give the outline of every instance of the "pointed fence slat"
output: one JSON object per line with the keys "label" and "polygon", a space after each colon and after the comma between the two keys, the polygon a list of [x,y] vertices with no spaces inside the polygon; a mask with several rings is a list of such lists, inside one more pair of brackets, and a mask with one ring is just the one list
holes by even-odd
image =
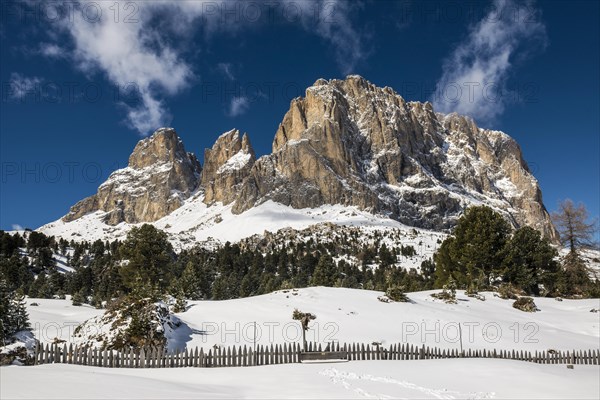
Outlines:
{"label": "pointed fence slat", "polygon": [[[70,344],[45,344],[37,342],[35,347],[33,358],[34,364],[46,364],[59,363],[112,368],[165,368],[188,367],[204,368],[211,367],[240,367],[296,363],[300,362],[300,354],[304,348],[298,343],[260,345],[255,349],[245,346],[214,347],[206,353],[199,347],[178,349],[170,353],[161,347],[126,348],[121,350],[95,348]],[[348,361],[371,360],[423,360],[457,358],[461,357],[474,358],[495,358],[516,360],[544,364],[563,364],[600,365],[600,349],[588,349],[561,351],[543,351],[480,349],[468,349],[462,352],[454,349],[410,345],[406,343],[392,343],[387,348],[379,344],[343,343],[332,341],[324,346],[320,343],[311,342],[307,343],[307,351],[312,352],[341,352],[345,354]]]}

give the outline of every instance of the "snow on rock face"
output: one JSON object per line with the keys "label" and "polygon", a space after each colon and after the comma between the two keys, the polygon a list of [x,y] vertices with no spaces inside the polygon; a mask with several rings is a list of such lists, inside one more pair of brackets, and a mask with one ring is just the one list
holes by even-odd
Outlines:
{"label": "snow on rock face", "polygon": [[246,134],[242,136],[236,128],[221,135],[211,149],[206,149],[204,159],[204,168],[202,176],[202,185],[205,191],[205,195],[204,200],[207,205],[216,202],[228,204],[235,200],[237,195],[238,187],[248,174],[255,161],[254,151]]}
{"label": "snow on rock face", "polygon": [[[446,115],[434,112],[431,103],[407,102],[389,87],[381,88],[354,74],[344,80],[319,80],[306,90],[306,96],[292,101],[274,137],[271,154],[256,159],[248,136],[236,129],[223,133],[212,147],[205,150],[203,171],[193,155],[186,153],[180,140],[171,128],[162,128],[136,146],[127,168],[115,172],[98,190],[97,194],[77,203],[63,220],[43,227],[41,231],[56,232],[66,231],[87,237],[88,231],[75,231],[102,215],[105,226],[93,227],[99,231],[117,232],[128,228],[119,227],[119,223],[166,222],[157,226],[188,239],[199,238],[209,225],[215,225],[222,206],[230,206],[225,212],[240,215],[268,202],[299,210],[314,209],[336,205],[355,208],[371,215],[382,215],[404,225],[444,232],[454,226],[466,207],[473,205],[488,205],[504,215],[515,227],[531,225],[553,241],[558,237],[543,203],[540,189],[523,158],[518,144],[505,133],[479,128],[472,119],[454,113]],[[180,223],[181,214],[188,214],[196,223]],[[269,223],[269,228],[285,228],[284,222],[277,224]],[[176,231],[172,220],[183,230]]]}
{"label": "snow on rock face", "polygon": [[[261,204],[241,214],[234,214],[231,209],[233,204],[225,205],[218,203],[207,206],[202,195],[198,194],[185,201],[181,207],[170,214],[153,223],[156,227],[166,232],[175,249],[188,248],[199,243],[207,247],[211,247],[227,241],[234,243],[244,239],[257,240],[259,236],[270,238],[282,229],[281,235],[293,236],[300,240],[308,235],[319,236],[319,240],[325,240],[337,230],[348,229],[356,233],[360,241],[368,241],[375,230],[383,233],[395,231],[401,236],[408,238],[401,243],[413,245],[417,251],[417,258],[404,260],[407,267],[418,267],[422,260],[431,257],[439,239],[443,240],[446,234],[430,231],[413,229],[385,216],[371,214],[357,208],[338,205],[323,206],[315,208],[297,209],[270,201]],[[62,237],[68,240],[84,241],[124,239],[131,228],[140,225],[123,223],[111,227],[103,223],[106,213],[99,211],[67,223],[61,220],[43,226],[38,230],[50,236]],[[418,231],[418,238],[413,236],[414,231]],[[421,248],[418,244],[422,241],[425,246]]]}
{"label": "snow on rock face", "polygon": [[226,173],[231,171],[235,171],[239,170],[247,165],[251,159],[252,155],[241,150],[233,156],[228,160],[217,170],[217,174],[221,174]]}
{"label": "snow on rock face", "polygon": [[239,213],[269,199],[296,208],[317,207],[324,204],[352,205],[364,210],[386,213],[404,224],[438,230],[451,228],[466,206],[486,203],[504,214],[514,226],[532,225],[551,239],[556,239],[556,232],[544,207],[537,182],[530,173],[515,141],[502,132],[481,129],[469,118],[455,114],[436,114],[430,103],[407,102],[390,88],[377,87],[361,77],[353,75],[343,80],[320,80],[306,90],[306,97],[293,100],[275,136],[272,154],[258,159],[243,184],[232,210]]}
{"label": "snow on rock face", "polygon": [[[158,347],[169,349],[169,338],[173,337],[176,329],[181,326],[180,320],[171,313],[168,305],[161,301],[154,303],[144,300],[139,300],[133,303],[121,305],[117,308],[108,309],[105,313],[85,321],[74,330],[72,340],[87,346],[105,349],[120,349],[135,346],[141,347],[145,346]],[[139,316],[139,320],[145,322],[136,326],[134,333],[131,329],[134,319],[134,313]],[[145,328],[143,335],[140,331],[143,324]]]}
{"label": "snow on rock face", "polygon": [[116,225],[122,222],[132,223],[156,221],[180,207],[185,199],[189,197],[199,185],[201,168],[199,162],[193,154],[186,152],[182,142],[172,128],[161,128],[150,137],[139,142],[130,157],[128,167],[115,171],[99,188],[97,193],[75,204],[62,220],[66,222],[74,221],[88,214],[98,211],[106,211],[105,222],[110,225]]}

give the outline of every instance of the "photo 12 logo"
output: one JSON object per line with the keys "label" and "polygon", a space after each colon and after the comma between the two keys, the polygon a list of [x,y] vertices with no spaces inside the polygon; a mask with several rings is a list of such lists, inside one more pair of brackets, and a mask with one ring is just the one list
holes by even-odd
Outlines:
{"label": "photo 12 logo", "polygon": [[494,321],[484,322],[458,322],[422,321],[420,322],[402,322],[401,335],[401,339],[403,343],[410,342],[419,342],[423,344],[442,344],[446,345],[451,344],[459,344],[462,346],[472,345],[493,344],[500,342],[503,338],[514,343],[535,344],[539,342],[537,335],[539,331],[539,324],[532,322],[521,323],[517,322],[510,325],[502,325]]}
{"label": "photo 12 logo", "polygon": [[69,0],[43,1],[30,1],[26,0],[14,1],[9,0],[1,3],[0,11],[2,15],[2,22],[7,23],[12,22],[22,24],[44,23],[51,24],[70,24],[82,22],[96,25],[105,19],[115,23],[140,23],[140,3],[132,1],[73,1]]}
{"label": "photo 12 logo", "polygon": [[111,85],[87,80],[83,81],[50,81],[37,77],[25,77],[19,74],[12,74],[11,79],[1,82],[1,98],[3,103],[16,104],[66,104],[97,103],[103,100],[120,105],[125,105],[133,107],[142,103],[142,93],[137,83],[133,82],[127,82]]}
{"label": "photo 12 logo", "polygon": [[109,173],[123,167],[117,163],[108,166],[104,166],[97,162],[86,162],[84,163],[75,161],[55,162],[48,162],[44,163],[38,162],[23,162],[7,161],[0,163],[0,183],[5,184],[10,182],[23,184],[28,183],[51,183],[51,184],[64,182],[70,184],[78,182],[91,183],[100,183],[107,177]]}

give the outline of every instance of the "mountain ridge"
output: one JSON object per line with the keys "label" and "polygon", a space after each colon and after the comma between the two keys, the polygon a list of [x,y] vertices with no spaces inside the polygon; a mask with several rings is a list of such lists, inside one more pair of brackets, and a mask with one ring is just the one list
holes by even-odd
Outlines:
{"label": "mountain ridge", "polygon": [[379,88],[360,76],[352,75],[345,79],[319,80],[306,90],[306,96],[293,99],[273,139],[272,152],[257,159],[248,136],[235,128],[222,134],[211,148],[205,150],[203,167],[192,153],[187,152],[173,128],[162,128],[136,145],[127,168],[116,171],[99,188],[96,194],[77,203],[61,221],[69,223],[89,214],[103,211],[102,221],[110,226],[157,221],[176,211],[193,198],[199,198],[209,208],[214,205],[229,206],[235,216],[270,201],[297,209],[308,209],[337,204],[384,216],[409,226],[445,232],[453,227],[465,207],[475,204],[486,204],[503,213],[514,227],[530,224],[552,240],[557,240],[556,231],[543,204],[541,190],[527,165],[517,142],[503,132],[479,128],[472,119],[455,113],[447,114],[435,113],[431,103],[407,102],[390,87]]}

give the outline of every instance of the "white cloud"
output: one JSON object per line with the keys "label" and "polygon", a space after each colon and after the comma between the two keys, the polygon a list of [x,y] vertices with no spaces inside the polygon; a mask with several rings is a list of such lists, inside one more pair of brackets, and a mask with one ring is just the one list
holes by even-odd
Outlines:
{"label": "white cloud", "polygon": [[9,89],[6,93],[7,99],[20,100],[24,98],[29,95],[34,95],[40,92],[40,85],[43,81],[43,79],[39,77],[28,77],[23,75],[19,73],[11,73],[9,84]]}
{"label": "white cloud", "polygon": [[52,58],[66,58],[68,54],[66,50],[57,45],[53,43],[42,43],[39,49],[39,53],[47,57]]}
{"label": "white cloud", "polygon": [[538,11],[534,8],[532,3],[516,3],[511,0],[495,0],[491,9],[483,19],[471,27],[465,40],[459,44],[445,61],[442,76],[438,82],[432,101],[437,112],[456,112],[470,116],[480,122],[489,123],[502,114],[509,99],[506,83],[515,63],[515,59],[525,57],[533,51],[544,47],[546,42],[546,31]]}
{"label": "white cloud", "polygon": [[[189,44],[194,33],[202,29],[208,38],[217,33],[234,33],[248,28],[250,24],[262,24],[265,20],[252,20],[242,10],[240,19],[234,23],[227,21],[229,11],[248,4],[242,1],[210,0],[179,1],[161,0],[134,2],[124,0],[107,2],[80,2],[74,17],[61,20],[59,25],[72,39],[68,52],[62,43],[46,43],[39,52],[49,57],[63,57],[71,59],[79,69],[89,76],[101,71],[118,88],[136,86],[141,101],[138,105],[121,104],[127,115],[126,123],[141,134],[146,135],[170,122],[170,113],[165,101],[170,96],[174,96],[186,90],[199,77],[187,55],[200,49],[191,49],[181,43]],[[336,58],[344,73],[350,72],[358,61],[364,58],[365,54],[359,35],[352,25],[349,16],[353,6],[344,1],[281,0],[295,3],[303,10],[301,18],[290,23],[299,23],[307,32],[316,34],[329,42],[335,49]],[[229,80],[235,78],[230,65],[224,63],[219,67]],[[267,0],[257,2],[263,11],[276,4]],[[241,103],[237,106],[241,113],[246,110],[248,105]],[[315,6],[319,12],[320,18],[315,18]]]}
{"label": "white cloud", "polygon": [[363,36],[356,28],[351,21],[351,15],[355,8],[361,5],[357,2],[342,0],[282,0],[292,6],[287,9],[297,8],[300,12],[299,20],[306,31],[314,33],[327,41],[333,46],[337,63],[344,74],[352,73],[357,64],[366,58],[368,54],[364,47]]}
{"label": "white cloud", "polygon": [[13,224],[12,227],[13,231],[23,231],[24,229],[21,225],[17,224]]}
{"label": "white cloud", "polygon": [[231,63],[218,63],[217,65],[217,69],[227,78],[232,81],[235,80],[235,76],[234,76],[232,71],[233,67]]}
{"label": "white cloud", "polygon": [[[75,18],[71,24],[66,22],[64,26],[73,38],[74,46],[72,57],[80,69],[86,73],[91,74],[101,70],[117,88],[136,87],[142,104],[133,106],[122,103],[127,115],[127,123],[143,135],[149,134],[158,127],[166,125],[170,122],[170,115],[162,99],[163,95],[174,95],[181,92],[194,77],[191,67],[185,62],[177,50],[168,43],[151,27],[150,22],[161,5],[160,2],[142,2],[134,3],[136,8],[133,16],[137,21],[124,22],[125,14],[116,19],[109,7],[117,7],[112,3],[95,3],[93,7],[102,7],[102,16],[98,22],[83,18]],[[127,3],[119,3],[120,10],[126,10]]]}
{"label": "white cloud", "polygon": [[250,102],[248,98],[244,96],[236,96],[231,99],[229,106],[228,115],[234,117],[244,114],[248,110],[250,106]]}

